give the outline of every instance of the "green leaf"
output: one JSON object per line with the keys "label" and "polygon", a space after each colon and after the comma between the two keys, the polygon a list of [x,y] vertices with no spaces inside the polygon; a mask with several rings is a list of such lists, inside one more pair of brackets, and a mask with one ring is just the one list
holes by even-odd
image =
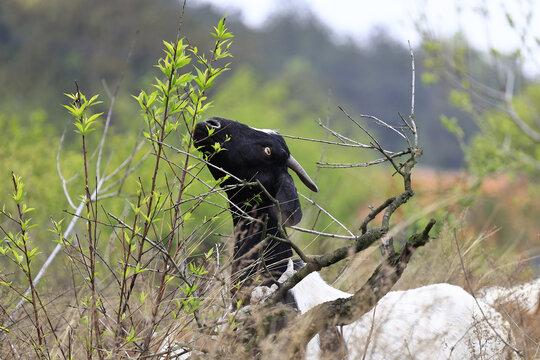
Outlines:
{"label": "green leaf", "polygon": [[68,97],[72,100],[76,100],[77,96],[78,95],[74,94],[64,93],[64,95]]}
{"label": "green leaf", "polygon": [[473,109],[472,103],[470,97],[470,96],[467,92],[456,90],[452,90],[449,95],[449,101],[454,105],[466,111],[471,112]]}
{"label": "green leaf", "polygon": [[164,52],[167,52],[168,50],[168,53],[173,54],[174,52],[174,45],[172,43],[165,41],[163,41],[163,44],[167,47],[167,51]]}
{"label": "green leaf", "polygon": [[434,84],[438,82],[438,75],[432,72],[426,72],[428,71],[424,72],[423,72],[421,77],[422,83],[426,84],[427,85]]}
{"label": "green leaf", "polygon": [[148,294],[147,294],[143,291],[142,290],[140,294],[135,294],[135,295],[139,301],[140,304],[143,304],[148,296]]}
{"label": "green leaf", "polygon": [[188,73],[183,74],[176,79],[174,85],[178,87],[182,87],[184,86],[193,80],[196,77],[190,72]]}
{"label": "green leaf", "polygon": [[87,102],[88,106],[92,106],[97,104],[101,104],[103,102],[99,101],[95,102],[95,100],[99,97],[99,93],[98,95],[95,95]]}
{"label": "green leaf", "polygon": [[441,115],[440,120],[442,124],[449,132],[453,134],[459,139],[463,139],[464,137],[464,132],[462,128],[458,125],[458,121],[457,118],[453,117],[449,118],[445,115]]}
{"label": "green leaf", "polygon": [[32,208],[27,208],[26,204],[24,204],[22,208],[22,213],[24,214],[32,211],[36,209]]}
{"label": "green leaf", "polygon": [[138,274],[146,271],[149,269],[147,269],[142,268],[141,270],[140,263],[137,263],[134,270],[136,274]]}
{"label": "green leaf", "polygon": [[187,65],[191,62],[191,58],[190,58],[186,56],[183,56],[179,58],[175,61],[175,68],[178,69],[183,67]]}
{"label": "green leaf", "polygon": [[93,115],[89,118],[88,118],[87,122],[95,122],[96,119],[104,113],[98,113]]}

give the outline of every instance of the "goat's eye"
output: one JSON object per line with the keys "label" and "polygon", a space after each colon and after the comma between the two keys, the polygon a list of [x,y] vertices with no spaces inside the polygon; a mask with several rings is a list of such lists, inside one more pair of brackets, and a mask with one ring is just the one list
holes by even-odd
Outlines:
{"label": "goat's eye", "polygon": [[266,147],[265,146],[264,151],[267,156],[270,156],[271,155],[271,151],[270,147]]}

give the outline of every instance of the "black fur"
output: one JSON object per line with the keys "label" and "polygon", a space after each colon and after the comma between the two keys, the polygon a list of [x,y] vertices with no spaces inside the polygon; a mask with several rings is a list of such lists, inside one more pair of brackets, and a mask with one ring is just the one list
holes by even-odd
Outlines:
{"label": "black fur", "polygon": [[[292,178],[286,169],[290,152],[282,136],[261,131],[235,121],[214,117],[197,124],[194,131],[194,144],[197,149],[206,155],[210,164],[209,169],[215,179],[223,178],[228,173],[234,175],[227,178],[222,182],[222,186],[240,184],[236,178],[246,182],[260,182],[273,199],[278,200],[279,206],[257,185],[245,186],[227,190],[227,195],[230,201],[254,218],[260,220],[256,222],[247,220],[232,206],[235,239],[232,270],[233,276],[245,284],[250,283],[256,274],[262,276],[262,281],[254,285],[269,285],[279,278],[286,269],[288,260],[292,255],[292,250],[289,245],[268,236],[282,237],[286,234],[281,233],[280,218],[283,225],[290,226],[298,223],[302,216],[298,195]],[[223,150],[216,151],[218,147]]]}

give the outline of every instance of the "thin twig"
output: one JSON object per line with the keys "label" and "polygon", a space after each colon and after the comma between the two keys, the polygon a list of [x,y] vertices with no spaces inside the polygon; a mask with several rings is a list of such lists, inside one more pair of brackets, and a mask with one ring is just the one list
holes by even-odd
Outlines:
{"label": "thin twig", "polygon": [[409,40],[409,47],[411,59],[411,110],[409,118],[411,122],[411,125],[413,129],[414,141],[414,146],[418,148],[418,134],[416,125],[415,120],[415,63],[414,54]]}
{"label": "thin twig", "polygon": [[[327,140],[309,138],[289,135],[283,134],[279,134],[283,137],[288,138],[305,141],[314,142],[338,146],[357,148],[371,148],[371,146],[366,144],[358,143],[338,142]],[[327,129],[326,125],[324,129]]]}
{"label": "thin twig", "polygon": [[[367,167],[383,163],[391,159],[405,155],[410,153],[410,149],[388,155],[388,151],[382,151],[386,156],[383,158],[381,158],[367,162],[361,163],[333,163],[317,162],[318,167],[325,168],[348,168],[363,167]],[[374,148],[371,145],[370,148]]]}
{"label": "thin twig", "polygon": [[394,132],[401,137],[405,139],[405,137],[402,133],[397,130],[397,128],[383,121],[375,116],[371,115],[361,114],[357,116],[368,119],[373,120],[378,124],[389,129]]}
{"label": "thin twig", "polygon": [[352,236],[354,236],[354,235],[348,228],[321,206],[316,202],[300,193],[299,194],[299,195],[310,203],[315,206],[321,211],[328,216],[335,222]]}
{"label": "thin twig", "polygon": [[323,124],[319,120],[319,126],[329,132],[334,136],[340,140],[345,144],[349,143],[353,144],[360,145],[360,147],[371,148],[371,147],[372,146],[363,144],[344,136],[344,135],[338,133],[327,126]]}
{"label": "thin twig", "polygon": [[[60,139],[57,151],[56,158],[56,163],[57,171],[58,175],[62,182],[62,186],[64,193],[65,196],[69,204],[73,209],[77,208],[73,202],[67,188],[67,183],[70,181],[65,179],[62,173],[60,163],[60,155],[67,130],[67,125],[64,129]],[[74,175],[78,177],[79,174]]]}
{"label": "thin twig", "polygon": [[298,231],[316,235],[319,236],[332,238],[336,238],[349,240],[353,240],[357,239],[357,236],[351,235],[353,236],[341,235],[337,234],[320,232],[315,230],[306,229],[301,227],[295,226],[290,226],[290,228],[295,230]]}

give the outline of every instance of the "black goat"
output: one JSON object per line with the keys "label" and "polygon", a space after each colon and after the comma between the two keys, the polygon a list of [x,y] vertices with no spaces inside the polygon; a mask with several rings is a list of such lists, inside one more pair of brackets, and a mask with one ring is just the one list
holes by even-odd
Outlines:
{"label": "black goat", "polygon": [[194,130],[194,146],[206,155],[209,163],[208,167],[215,179],[223,179],[221,186],[225,188],[231,204],[231,212],[233,217],[235,242],[233,255],[232,274],[244,287],[248,296],[250,292],[249,285],[255,276],[261,275],[260,285],[269,285],[279,278],[287,268],[287,263],[293,253],[289,245],[276,239],[286,235],[283,226],[291,226],[297,224],[302,217],[298,195],[292,178],[286,169],[292,169],[307,187],[314,191],[318,191],[317,187],[297,161],[292,156],[282,136],[271,130],[259,130],[232,120],[214,117],[197,124]]}

